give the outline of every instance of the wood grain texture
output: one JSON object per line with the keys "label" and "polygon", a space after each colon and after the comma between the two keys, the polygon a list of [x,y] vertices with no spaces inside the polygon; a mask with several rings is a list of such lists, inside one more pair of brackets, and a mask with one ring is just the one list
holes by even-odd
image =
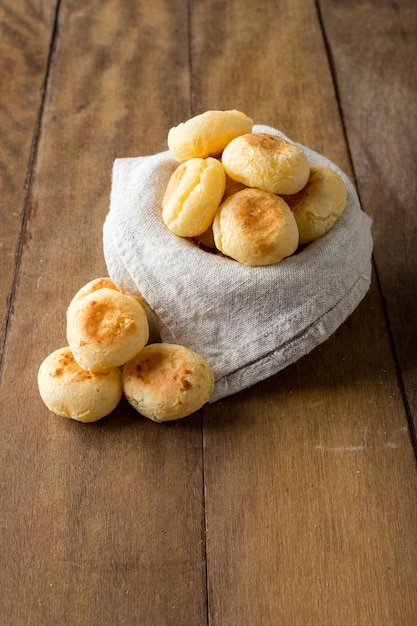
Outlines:
{"label": "wood grain texture", "polygon": [[[211,624],[358,624],[412,624],[416,610],[414,572],[417,554],[414,536],[416,505],[414,456],[375,276],[373,288],[357,311],[325,345],[283,373],[237,397],[230,398],[204,410],[204,449],[209,617]],[[217,17],[199,3],[194,23],[195,45],[193,59],[193,90],[199,109],[231,105],[234,99],[257,120],[266,121],[321,151],[349,170],[349,159],[318,14],[314,3],[298,2],[280,3],[279,12],[266,3],[258,3],[241,16],[239,2],[223,5],[222,31],[216,35]],[[228,62],[222,65],[220,55],[211,70],[202,71],[206,47],[205,32],[218,51],[222,40]],[[238,83],[226,78],[239,75]]]}
{"label": "wood grain texture", "polygon": [[[366,210],[377,218],[377,267],[380,278],[384,224],[392,224],[389,207],[369,192],[357,143],[361,136],[351,125],[359,98],[349,95],[348,61],[355,53],[354,10],[360,18],[371,4],[306,0],[153,1],[60,0],[56,32],[48,26],[53,45],[35,151],[30,159],[27,198],[17,198],[26,211],[23,227],[18,268],[0,380],[1,443],[0,448],[0,611],[6,626],[156,626],[301,626],[414,626],[417,612],[416,542],[417,500],[415,461],[401,386],[402,362],[393,354],[389,325],[392,307],[385,310],[375,275],[370,291],[351,317],[325,344],[276,376],[176,423],[160,425],[141,418],[123,401],[112,415],[90,426],[58,418],[47,411],[37,393],[36,374],[42,358],[65,342],[65,309],[79,286],[106,272],[102,250],[102,224],[108,209],[113,159],[165,150],[168,128],[208,108],[240,108],[259,122],[279,127],[291,137],[326,155],[352,176],[351,155]],[[384,2],[378,18],[379,32],[405,32],[406,50],[412,49],[404,18],[391,19],[396,6]],[[362,70],[360,56],[350,70],[371,74],[372,57],[379,58],[385,37],[374,35],[373,52],[364,49],[367,67]],[[20,157],[26,178],[33,126],[21,130]],[[398,124],[397,116],[386,117],[383,130],[376,122],[371,139],[382,142],[389,123]],[[17,67],[22,89],[36,89],[24,63]],[[399,51],[388,78],[403,72],[414,85]],[[386,91],[374,89],[372,104],[384,112]],[[24,178],[19,168],[9,170],[10,190]],[[407,238],[392,237],[398,255]],[[36,33],[40,16],[35,10],[30,30]],[[0,118],[2,137],[7,131],[10,117]],[[406,272],[415,267],[408,255]],[[15,167],[7,154],[2,163]],[[362,84],[364,102],[370,101]]]}
{"label": "wood grain texture", "polygon": [[[323,346],[283,372],[237,398],[229,398],[204,410],[204,442],[209,610],[212,624],[345,624],[399,624],[413,626],[416,607],[415,565],[417,554],[415,541],[416,489],[414,459],[377,293],[373,289],[356,312]],[[366,342],[372,342],[377,349],[365,350]]]}
{"label": "wood grain texture", "polygon": [[19,262],[22,225],[25,217],[27,189],[31,171],[31,157],[36,137],[37,125],[42,105],[42,89],[47,70],[48,58],[54,21],[55,1],[50,1],[41,3],[5,0],[0,5],[0,116],[0,186],[1,190],[0,207],[0,257],[1,261],[0,302],[0,360],[2,355],[10,304],[12,299],[16,267]]}
{"label": "wood grain texture", "polygon": [[417,239],[417,146],[413,139],[417,126],[417,74],[413,60],[417,57],[417,7],[415,2],[406,0],[398,2],[378,1],[358,3],[342,2],[333,3],[323,0],[321,4],[324,23],[332,54],[358,187],[364,207],[373,219],[374,254],[406,395],[406,400],[415,429],[417,426],[417,360],[415,347],[417,343],[417,292],[415,288],[417,276],[417,261],[415,253],[415,243]]}
{"label": "wood grain texture", "polygon": [[[290,137],[321,153],[326,149],[328,158],[335,161],[345,170],[349,170],[349,162],[343,145],[338,140],[329,144],[325,137],[341,135],[341,123],[325,49],[325,43],[318,30],[317,13],[313,2],[282,0],[278,3],[263,1],[243,4],[235,0],[210,2],[195,2],[191,13],[192,53],[191,65],[192,75],[192,97],[193,113],[198,113],[210,107],[219,109],[236,108],[243,110],[259,124],[268,124],[279,128]],[[316,59],[325,59],[325,63],[317,63]],[[322,89],[315,88],[319,83]]]}
{"label": "wood grain texture", "polygon": [[6,347],[0,394],[2,399],[1,508],[1,612],[12,625],[192,624],[198,626],[206,620],[206,594],[203,522],[202,442],[200,418],[160,428],[122,403],[116,413],[91,428],[51,415],[41,402],[36,386],[36,372],[46,354],[65,343],[65,310],[72,296],[85,282],[106,272],[102,252],[102,224],[108,208],[112,162],[115,157],[144,154],[166,148],[166,133],[173,117],[188,117],[188,41],[185,3],[62,2],[28,201],[28,217],[13,315]]}

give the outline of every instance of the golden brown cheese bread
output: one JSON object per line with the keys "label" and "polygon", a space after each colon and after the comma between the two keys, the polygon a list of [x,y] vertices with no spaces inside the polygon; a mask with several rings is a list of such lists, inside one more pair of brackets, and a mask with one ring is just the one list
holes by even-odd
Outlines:
{"label": "golden brown cheese bread", "polygon": [[162,202],[162,218],[167,227],[178,236],[187,237],[193,237],[201,234],[209,228],[213,220],[216,211],[220,204],[225,189],[226,177],[221,161],[211,157],[205,159],[194,158],[182,163],[173,173],[168,183]]}
{"label": "golden brown cheese bread", "polygon": [[311,171],[308,183],[301,191],[294,195],[285,197],[286,201],[292,210],[298,226],[300,238],[300,244],[307,244],[323,236],[333,225],[346,207],[347,199],[347,190],[344,182],[338,173],[329,167],[320,165],[311,166]]}
{"label": "golden brown cheese bread", "polygon": [[253,125],[253,120],[243,113],[236,110],[221,111],[217,110],[211,110],[193,117],[177,126],[170,129],[168,135],[168,147],[174,157],[181,162],[193,158],[205,158],[219,155],[227,144],[234,138],[242,134],[249,133]]}
{"label": "golden brown cheese bread", "polygon": [[98,420],[112,412],[119,402],[122,395],[122,379],[120,370],[115,367],[102,372],[89,372],[82,369],[75,360],[69,347],[63,347],[50,354],[42,363],[38,372],[38,385],[41,397],[48,409],[57,415],[83,422],[93,422]]}
{"label": "golden brown cheese bread", "polygon": [[296,222],[292,212],[284,200],[276,195],[259,189],[247,188],[232,195],[219,207],[213,222],[213,231],[216,247],[224,254],[246,265],[252,266],[271,265],[294,253],[297,249],[299,236]]}
{"label": "golden brown cheese bread", "polygon": [[235,180],[249,187],[257,188],[277,194],[294,194],[303,188],[308,181],[310,168],[306,155],[299,147],[279,137],[265,133],[249,133],[233,139],[225,148],[222,155],[222,163],[227,174]]}
{"label": "golden brown cheese bread", "polygon": [[123,389],[128,402],[142,415],[156,422],[170,421],[186,417],[201,408],[210,398],[214,384],[214,377],[211,367],[202,357],[184,346],[164,343],[147,345],[138,355],[124,366],[123,373]]}
{"label": "golden brown cheese bread", "polygon": [[67,312],[67,339],[75,359],[83,369],[90,371],[103,371],[115,366],[119,366],[129,360],[145,346],[149,338],[149,327],[147,318],[144,308],[135,298],[116,290],[106,287],[94,291],[69,306]]}
{"label": "golden brown cheese bread", "polygon": [[[100,277],[92,280],[87,283],[80,288],[73,297],[70,303],[69,308],[74,305],[78,304],[84,297],[102,288],[106,288],[113,289],[117,291],[121,291],[113,282],[109,277]],[[145,300],[137,294],[127,294],[138,300],[139,303],[143,306],[147,305],[146,304]]]}

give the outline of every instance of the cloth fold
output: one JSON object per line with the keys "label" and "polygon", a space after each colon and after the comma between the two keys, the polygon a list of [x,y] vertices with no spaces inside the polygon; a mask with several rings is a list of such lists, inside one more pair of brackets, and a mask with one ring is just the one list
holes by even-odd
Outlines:
{"label": "cloth fold", "polygon": [[[156,315],[162,341],[185,345],[207,359],[215,373],[215,386],[210,402],[235,393],[276,373],[306,354],[328,338],[353,312],[370,287],[372,249],[371,220],[361,209],[357,194],[349,178],[334,164],[324,157],[304,146],[297,144],[304,150],[311,165],[322,164],[331,167],[341,175],[347,187],[348,199],[346,208],[329,232],[297,253],[275,265],[264,267],[247,267],[231,259],[205,251],[190,241],[173,235],[165,226],[161,217],[161,200],[170,176],[179,164],[168,151],[144,157],[116,159],[113,167],[110,206],[103,228],[103,249],[109,275],[116,285],[127,292],[140,293]],[[256,125],[252,132],[268,132],[292,141],[278,130],[265,125]]]}

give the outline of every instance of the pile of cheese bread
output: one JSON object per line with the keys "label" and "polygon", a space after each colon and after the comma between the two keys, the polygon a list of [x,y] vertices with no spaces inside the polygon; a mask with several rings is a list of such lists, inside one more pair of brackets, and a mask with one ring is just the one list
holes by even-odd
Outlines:
{"label": "pile of cheese bread", "polygon": [[109,278],[97,278],[86,284],[75,295],[68,306],[66,332],[68,345],[52,352],[42,363],[38,372],[38,386],[42,400],[54,414],[84,422],[94,422],[112,412],[124,394],[127,400],[141,415],[157,422],[169,421],[185,417],[201,408],[210,398],[214,384],[213,371],[205,359],[184,346],[164,343],[149,343],[150,331],[149,314],[146,303],[139,297],[125,293],[118,289]]}
{"label": "pile of cheese bread", "polygon": [[301,148],[276,135],[252,132],[253,120],[238,110],[224,111],[206,111],[171,129],[168,134],[168,147],[174,158],[180,162],[169,181],[162,202],[162,220],[175,235],[193,239],[201,244],[248,266],[258,266],[275,264],[295,253],[300,245],[307,244],[325,234],[333,225],[346,206],[347,198],[346,186],[337,172],[326,166],[310,166],[307,157]]}
{"label": "pile of cheese bread", "polygon": [[[248,116],[238,110],[205,112],[171,129],[168,134],[168,149],[180,163],[169,180],[162,202],[162,220],[175,235],[192,239],[203,247],[217,251],[248,266],[272,265],[293,254],[299,246],[313,241],[328,231],[345,208],[347,197],[345,183],[333,169],[323,166],[310,166],[304,151],[288,141],[271,134],[252,132],[253,122]],[[208,401],[213,391],[214,377],[211,367],[201,356],[183,346],[150,341],[149,323],[150,310],[141,298],[121,291],[109,278],[98,278],[88,283],[77,292],[68,306],[66,332],[68,345],[53,352],[42,363],[38,372],[38,386],[42,400],[53,413],[83,422],[94,422],[111,413],[124,394],[127,400],[141,415],[158,422],[182,418],[198,410]]]}

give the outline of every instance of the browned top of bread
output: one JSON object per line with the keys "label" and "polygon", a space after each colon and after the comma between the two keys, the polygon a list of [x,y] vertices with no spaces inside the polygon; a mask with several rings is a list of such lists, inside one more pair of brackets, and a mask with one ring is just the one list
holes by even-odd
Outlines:
{"label": "browned top of bread", "polygon": [[183,346],[163,343],[147,345],[137,356],[126,364],[123,371],[123,386],[126,398],[141,414],[155,421],[167,421],[184,417],[199,409],[210,397],[214,383],[214,376],[210,366],[202,357]]}
{"label": "browned top of bread", "polygon": [[93,299],[86,301],[83,315],[79,315],[80,321],[80,329],[84,337],[85,341],[92,340],[98,345],[113,344],[114,340],[122,333],[134,329],[136,325],[136,321],[130,317],[131,313],[127,307],[124,307],[125,301],[120,298],[118,302],[111,302],[112,307],[109,300]]}
{"label": "browned top of bread", "polygon": [[268,265],[278,262],[295,251],[298,244],[298,231],[294,216],[285,201],[275,194],[254,188],[247,188],[232,195],[220,206],[213,223],[213,231],[216,245],[219,250],[230,257],[247,265]]}
{"label": "browned top of bread", "polygon": [[69,347],[58,352],[57,350],[57,359],[50,371],[49,374],[53,379],[62,380],[70,380],[75,383],[96,378],[99,374],[90,372],[81,368],[75,360]]}
{"label": "browned top of bread", "polygon": [[112,366],[119,366],[134,356],[147,343],[149,336],[149,326],[144,308],[137,299],[116,290],[105,287],[94,291],[69,306],[67,313],[67,338],[75,359],[83,368],[92,371],[104,370]]}
{"label": "browned top of bread", "polygon": [[248,133],[235,138],[226,146],[222,154],[222,162],[226,172],[231,178],[242,183],[247,186],[262,189],[273,193],[282,194],[297,193],[306,183],[309,176],[309,164],[305,153],[297,146],[280,137],[265,133]]}

